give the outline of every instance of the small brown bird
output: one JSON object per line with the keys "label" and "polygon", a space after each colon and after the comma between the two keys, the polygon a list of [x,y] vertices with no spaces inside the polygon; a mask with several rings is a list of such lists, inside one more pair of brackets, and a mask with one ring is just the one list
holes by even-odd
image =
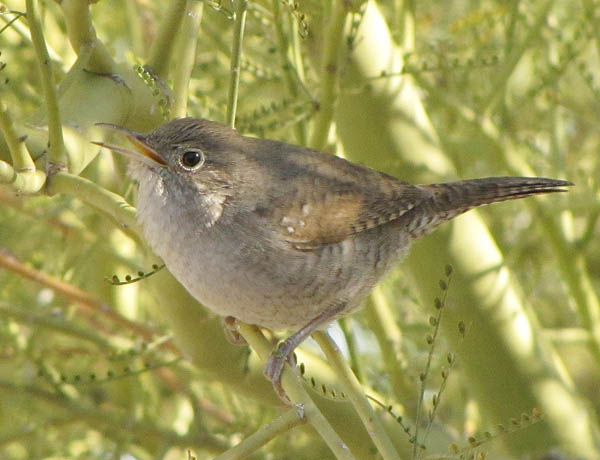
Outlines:
{"label": "small brown bird", "polygon": [[171,272],[199,302],[221,316],[232,316],[245,322],[274,329],[295,329],[270,358],[264,371],[280,396],[286,400],[280,381],[285,362],[297,346],[314,331],[357,309],[378,280],[406,254],[413,240],[432,231],[442,223],[477,206],[544,193],[565,191],[570,182],[545,178],[497,177],[427,185],[412,185],[385,174],[325,153],[276,141],[246,137],[225,125],[202,119],[185,118],[172,121],[147,134],[138,134],[114,125],[107,125],[126,134],[136,147],[136,151],[96,142],[135,160],[130,164],[129,173],[139,184],[137,212],[146,239]]}

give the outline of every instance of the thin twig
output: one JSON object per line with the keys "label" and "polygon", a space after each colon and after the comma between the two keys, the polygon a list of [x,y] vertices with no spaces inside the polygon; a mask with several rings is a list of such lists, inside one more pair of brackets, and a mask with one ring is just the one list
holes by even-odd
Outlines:
{"label": "thin twig", "polygon": [[[76,303],[83,309],[96,315],[100,314],[104,316],[114,323],[126,329],[135,333],[148,341],[154,337],[159,333],[145,326],[137,323],[126,318],[118,313],[109,305],[97,299],[86,292],[74,286],[24,264],[7,251],[0,248],[0,266],[5,268],[23,277],[31,280],[51,289],[60,295]],[[178,349],[170,342],[165,342],[160,346],[164,349],[175,353],[179,353]]]}
{"label": "thin twig", "polygon": [[245,458],[278,436],[306,422],[301,409],[295,407],[289,409],[284,413],[270,422],[264,425],[257,431],[232,448],[215,458],[214,460],[235,460]]}
{"label": "thin twig", "polygon": [[235,20],[233,41],[231,55],[230,78],[227,113],[227,122],[233,129],[235,126],[235,122],[237,107],[241,66],[242,47],[247,10],[248,4],[248,0],[236,0]]}
{"label": "thin twig", "polygon": [[417,408],[415,420],[415,429],[413,438],[412,459],[418,459],[417,449],[424,444],[419,442],[418,435],[421,422],[424,399],[427,379],[431,366],[432,359],[434,354],[438,335],[447,297],[451,271],[447,269],[448,275],[448,281],[439,281],[444,293],[442,300],[436,299],[437,314],[435,318],[433,334],[428,337],[429,350],[426,365],[424,370],[420,375],[420,381],[421,385],[420,392],[417,404]]}

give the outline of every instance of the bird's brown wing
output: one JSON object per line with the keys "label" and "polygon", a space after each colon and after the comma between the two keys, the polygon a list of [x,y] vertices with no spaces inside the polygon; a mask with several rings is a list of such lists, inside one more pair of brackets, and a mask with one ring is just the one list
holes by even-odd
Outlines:
{"label": "bird's brown wing", "polygon": [[430,193],[426,189],[401,182],[389,176],[365,168],[361,177],[331,177],[319,174],[307,174],[293,179],[294,187],[287,193],[270,200],[268,209],[262,208],[262,213],[269,220],[264,222],[274,231],[276,239],[290,245],[296,249],[306,251],[316,249],[321,246],[340,242],[353,235],[393,221],[409,211],[424,200],[430,197]]}

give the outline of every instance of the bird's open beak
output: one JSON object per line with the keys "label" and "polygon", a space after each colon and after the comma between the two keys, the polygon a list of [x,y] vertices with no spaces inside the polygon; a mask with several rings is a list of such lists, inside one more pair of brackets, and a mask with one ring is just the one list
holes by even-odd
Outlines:
{"label": "bird's open beak", "polygon": [[134,132],[120,126],[109,123],[96,123],[97,126],[106,127],[124,134],[134,146],[135,150],[130,149],[119,146],[97,141],[90,141],[94,144],[106,148],[135,160],[144,162],[150,166],[160,165],[165,167],[166,163],[164,160],[155,150],[148,146],[145,135]]}

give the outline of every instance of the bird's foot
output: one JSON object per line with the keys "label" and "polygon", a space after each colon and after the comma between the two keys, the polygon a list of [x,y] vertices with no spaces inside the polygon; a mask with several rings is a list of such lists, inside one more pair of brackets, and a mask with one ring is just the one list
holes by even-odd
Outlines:
{"label": "bird's foot", "polygon": [[295,359],[293,351],[294,347],[293,344],[286,340],[276,347],[271,354],[264,368],[263,373],[267,379],[271,381],[275,391],[281,400],[287,405],[291,404],[291,401],[283,388],[281,382],[282,374],[287,360],[292,368],[296,367]]}

